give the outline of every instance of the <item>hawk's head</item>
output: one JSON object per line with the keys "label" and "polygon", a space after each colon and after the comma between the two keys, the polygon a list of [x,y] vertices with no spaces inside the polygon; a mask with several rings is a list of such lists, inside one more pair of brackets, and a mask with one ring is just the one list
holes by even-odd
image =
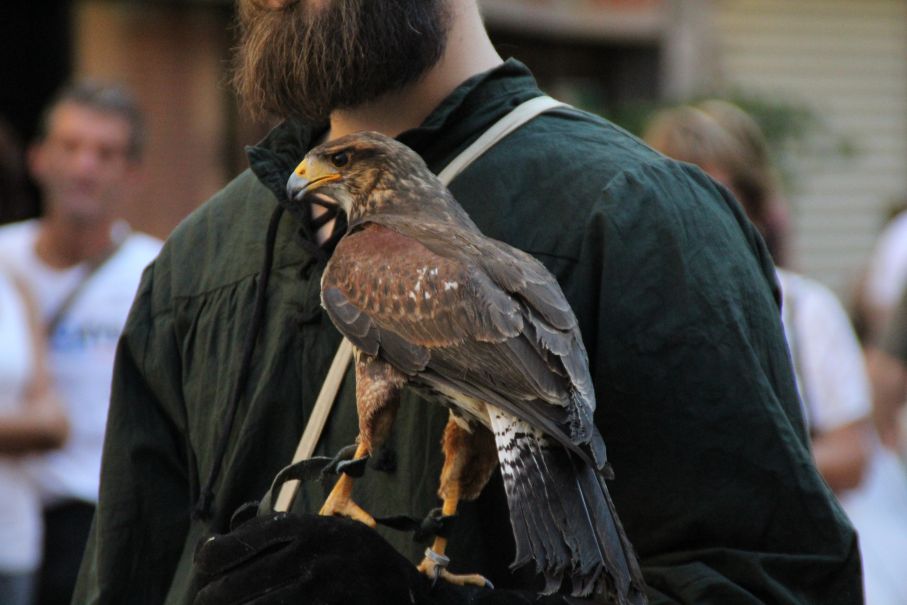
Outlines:
{"label": "hawk's head", "polygon": [[394,212],[413,213],[426,209],[440,210],[439,205],[449,212],[449,206],[455,203],[446,188],[427,167],[419,155],[405,145],[389,137],[373,132],[359,132],[330,141],[311,149],[289,178],[286,189],[292,202],[312,201],[316,197],[337,205],[345,211],[350,223],[381,212]]}

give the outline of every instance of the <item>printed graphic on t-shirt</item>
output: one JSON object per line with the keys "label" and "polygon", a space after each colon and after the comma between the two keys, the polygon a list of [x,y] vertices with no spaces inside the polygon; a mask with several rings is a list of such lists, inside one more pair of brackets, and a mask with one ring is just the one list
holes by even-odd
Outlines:
{"label": "printed graphic on t-shirt", "polygon": [[50,345],[52,353],[74,353],[102,349],[109,350],[115,348],[120,332],[120,324],[116,322],[109,322],[103,323],[96,320],[89,320],[84,322],[62,322],[51,336]]}

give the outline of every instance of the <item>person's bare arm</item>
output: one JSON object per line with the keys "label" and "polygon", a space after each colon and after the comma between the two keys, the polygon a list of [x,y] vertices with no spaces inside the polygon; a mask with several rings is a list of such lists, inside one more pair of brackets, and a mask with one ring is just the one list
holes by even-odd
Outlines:
{"label": "person's bare arm", "polygon": [[27,309],[30,332],[32,336],[34,363],[34,372],[24,394],[24,405],[14,415],[0,416],[0,454],[15,455],[58,448],[63,445],[69,433],[69,423],[64,411],[52,388],[46,357],[46,341],[43,330],[37,315],[36,308],[27,289],[15,279],[13,281],[20,293]]}
{"label": "person's bare arm", "polygon": [[844,425],[820,435],[814,436],[812,443],[813,455],[818,469],[835,494],[860,485],[870,454],[870,434],[869,418]]}
{"label": "person's bare arm", "polygon": [[873,420],[882,443],[891,448],[897,448],[901,438],[898,419],[902,411],[907,393],[907,366],[899,359],[876,347],[868,347],[865,352],[869,377],[873,388]]}
{"label": "person's bare arm", "polygon": [[20,414],[0,418],[0,454],[14,455],[59,448],[66,440],[69,430],[68,420],[53,395],[48,393],[31,398]]}

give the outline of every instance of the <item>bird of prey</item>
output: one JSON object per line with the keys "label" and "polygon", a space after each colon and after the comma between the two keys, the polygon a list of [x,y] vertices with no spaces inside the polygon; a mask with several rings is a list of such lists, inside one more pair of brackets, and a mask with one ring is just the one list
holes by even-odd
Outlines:
{"label": "bird of prey", "polygon": [[[455,512],[459,501],[476,498],[500,462],[516,545],[515,567],[532,562],[546,580],[546,593],[559,589],[565,583],[574,596],[595,595],[617,604],[645,603],[644,584],[632,546],[623,531],[603,479],[609,472],[603,440],[593,423],[595,400],[586,354],[575,316],[554,277],[533,256],[483,235],[446,188],[409,147],[383,135],[363,131],[313,147],[291,176],[287,186],[293,204],[315,196],[341,207],[349,224],[325,269],[321,284],[322,305],[337,328],[354,346],[359,437],[355,458],[366,456],[387,438],[397,411],[399,391],[405,384],[451,410],[442,441],[444,458],[439,491],[445,516]],[[345,474],[336,484],[320,513],[343,514],[374,525],[374,519],[350,499],[352,480]],[[478,575],[456,576],[437,566],[444,565],[445,538],[437,538],[419,569],[461,583],[483,582]]]}

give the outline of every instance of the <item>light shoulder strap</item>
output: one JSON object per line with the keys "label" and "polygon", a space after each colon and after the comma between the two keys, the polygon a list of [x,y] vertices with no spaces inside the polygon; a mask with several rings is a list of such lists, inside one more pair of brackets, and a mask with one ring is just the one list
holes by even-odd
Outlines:
{"label": "light shoulder strap", "polygon": [[[331,364],[295,452],[291,464],[311,457],[313,453],[334,403],[341,384],[351,360],[353,352],[352,344],[344,337],[340,343]],[[298,489],[299,480],[288,480],[281,487],[274,508],[277,512],[288,510]]]}
{"label": "light shoulder strap", "polygon": [[[447,187],[464,170],[473,162],[499,141],[524,124],[541,113],[566,104],[544,95],[522,103],[494,124],[447,165],[437,176]],[[292,464],[311,457],[314,451],[330,413],[353,354],[352,345],[347,339],[343,338],[334,357],[293,457]],[[274,508],[275,512],[288,510],[297,491],[299,481],[291,480],[282,485]]]}
{"label": "light shoulder strap", "polygon": [[566,104],[544,95],[526,101],[519,105],[484,132],[481,136],[449,163],[438,175],[439,179],[447,186],[467,167],[474,161],[506,136],[536,116],[546,111]]}

